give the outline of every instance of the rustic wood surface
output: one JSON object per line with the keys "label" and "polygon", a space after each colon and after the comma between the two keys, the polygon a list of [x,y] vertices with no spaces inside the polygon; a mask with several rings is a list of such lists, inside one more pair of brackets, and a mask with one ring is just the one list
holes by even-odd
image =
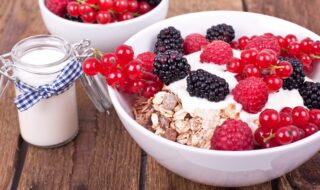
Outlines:
{"label": "rustic wood surface", "polygon": [[[80,132],[76,140],[61,148],[47,150],[34,147],[23,141],[19,135],[19,128],[16,109],[12,103],[14,95],[12,86],[0,101],[0,189],[81,189],[143,189],[151,190],[156,189],[193,189],[197,190],[216,189],[225,189],[198,184],[178,176],[162,167],[150,157],[146,155],[130,137],[121,124],[114,110],[111,110],[110,115],[97,112],[85,94],[82,88],[77,85],[80,123]],[[190,1],[180,0],[170,0],[169,17],[190,12],[210,10],[234,10],[256,12],[275,16],[295,22],[320,34],[320,30],[318,8],[320,4],[320,0],[194,0]],[[48,33],[41,19],[36,1],[15,0],[17,1],[3,1],[0,5],[0,51],[4,53],[10,50],[17,41],[28,36]],[[317,154],[309,161],[294,171],[278,179],[263,184],[239,189],[279,189],[283,190],[298,189],[320,189],[320,154]]]}

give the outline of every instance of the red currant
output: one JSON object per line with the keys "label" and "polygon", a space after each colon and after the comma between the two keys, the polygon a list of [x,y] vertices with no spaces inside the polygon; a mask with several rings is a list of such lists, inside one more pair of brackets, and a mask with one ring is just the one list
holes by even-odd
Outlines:
{"label": "red currant", "polygon": [[311,109],[310,111],[309,109],[309,113],[310,119],[309,117],[309,122],[316,124],[319,128],[320,126],[320,110],[318,109]]}
{"label": "red currant", "polygon": [[287,48],[288,47],[290,43],[295,42],[297,41],[297,37],[296,36],[292,34],[287,34],[289,35],[285,36],[284,41],[284,46],[282,47]]}
{"label": "red currant", "polygon": [[288,107],[285,107],[281,109],[280,112],[281,113],[287,113],[291,115],[292,113],[292,108]]}
{"label": "red currant", "polygon": [[316,55],[320,55],[320,41],[315,41],[317,42],[314,42],[312,46],[313,46],[312,49],[312,53]]}
{"label": "red currant", "polygon": [[275,35],[270,32],[266,33],[265,33],[262,35],[269,37],[275,37],[273,36]]}
{"label": "red currant", "polygon": [[277,39],[280,47],[283,48],[285,48],[285,43],[286,45],[284,38],[281,36],[276,36]]}
{"label": "red currant", "polygon": [[293,124],[300,127],[306,125],[308,123],[309,119],[309,114],[308,110],[301,106],[296,106],[298,107],[293,108],[292,113]]}
{"label": "red currant", "polygon": [[109,85],[113,87],[116,87],[123,86],[123,85],[125,82],[125,77],[122,71],[118,69],[114,70],[113,72],[109,73],[106,79],[108,84]]}
{"label": "red currant", "polygon": [[287,126],[288,127],[282,127],[277,130],[275,135],[275,139],[280,145],[284,145],[289,144],[293,142],[293,136],[291,128]]}
{"label": "red currant", "polygon": [[271,129],[270,128],[260,127],[256,129],[254,133],[254,139],[256,144],[263,147],[266,141],[267,141],[272,138],[273,138],[273,134]]}
{"label": "red currant", "polygon": [[246,46],[249,40],[250,39],[246,36],[243,36],[239,38],[238,41],[238,42],[240,49],[244,49]]}
{"label": "red currant", "polygon": [[313,42],[310,38],[307,38],[303,39],[300,43],[300,50],[305,53],[307,53],[307,54],[312,52],[312,46]]}
{"label": "red currant", "polygon": [[84,73],[90,76],[96,75],[97,73],[101,71],[101,65],[100,61],[96,58],[90,57],[86,59],[85,59],[82,66],[83,68]]}
{"label": "red currant", "polygon": [[283,84],[283,81],[279,76],[275,75],[269,75],[264,78],[264,82],[267,84],[269,91],[270,92],[274,92],[279,91]]}
{"label": "red currant", "polygon": [[81,15],[88,14],[88,13],[93,11],[93,8],[89,5],[91,4],[85,3],[80,5],[79,6],[79,14]]}
{"label": "red currant", "polygon": [[131,93],[138,94],[144,89],[145,85],[143,81],[139,80],[140,81],[135,81],[131,83],[130,88]]}
{"label": "red currant", "polygon": [[74,17],[79,16],[80,12],[79,14],[79,4],[75,2],[69,2],[67,6],[67,11],[69,15],[74,16]]}
{"label": "red currant", "polygon": [[291,63],[287,61],[283,61],[279,62],[277,66],[279,67],[276,70],[276,74],[280,77],[284,79],[287,78],[289,78],[293,72],[293,68]]}
{"label": "red currant", "polygon": [[259,120],[261,127],[263,127],[271,129],[277,129],[280,121],[280,119],[279,115],[277,111],[272,109],[265,109],[265,110],[261,112],[259,116]]}
{"label": "red currant", "polygon": [[288,50],[287,50],[289,55],[293,55],[294,56],[299,54],[300,52],[300,44],[297,42],[291,42],[288,46]]}
{"label": "red currant", "polygon": [[98,4],[99,6],[99,10],[102,11],[107,11],[112,8],[113,8],[114,0],[99,0]]}
{"label": "red currant", "polygon": [[86,0],[86,3],[91,4],[97,4],[98,2],[98,0]]}
{"label": "red currant", "polygon": [[118,16],[118,20],[121,21],[129,20],[134,18],[134,17],[133,13],[129,12],[128,12],[121,14]]}
{"label": "red currant", "polygon": [[128,11],[130,12],[134,12],[132,13],[138,12],[139,8],[139,5],[137,0],[128,0]]}
{"label": "red currant", "polygon": [[93,23],[96,19],[96,12],[89,4],[85,3],[79,6],[79,12],[81,16],[82,21],[86,23]]}
{"label": "red currant", "polygon": [[287,113],[281,112],[279,114],[280,119],[279,123],[279,127],[287,126],[292,124],[293,122],[291,115],[291,113]]}
{"label": "red currant", "polygon": [[255,77],[259,77],[257,78],[261,77],[261,73],[259,69],[254,65],[252,64],[247,64],[249,65],[245,65],[243,71],[243,72],[246,77],[250,77],[254,76]]}
{"label": "red currant", "polygon": [[144,1],[140,1],[142,2],[139,2],[139,12],[140,14],[144,14],[150,11],[151,9],[151,8],[150,4]]}
{"label": "red currant", "polygon": [[243,69],[243,65],[240,59],[236,58],[232,58],[230,61],[230,62],[227,63],[226,67],[227,71],[234,73],[241,73]]}
{"label": "red currant", "polygon": [[153,83],[150,84],[144,88],[143,92],[143,96],[147,98],[150,98],[151,97],[161,89],[160,87],[159,89],[159,84]]}
{"label": "red currant", "polygon": [[124,45],[120,45],[120,46],[116,48],[115,53],[115,54],[118,58],[118,63],[122,66],[126,65],[128,63],[132,60],[133,60],[134,56],[134,52],[131,46]]}
{"label": "red currant", "polygon": [[307,124],[301,127],[303,129],[305,133],[305,137],[307,137],[317,132],[318,130],[319,132],[319,128],[317,127],[318,126],[312,123],[307,123]]}
{"label": "red currant", "polygon": [[141,79],[142,75],[141,69],[142,71],[141,61],[139,60],[132,60],[132,61],[128,63],[125,67],[125,73],[128,78],[133,81],[137,81]]}
{"label": "red currant", "polygon": [[276,63],[278,59],[278,54],[274,51],[270,49],[265,49],[261,51],[266,52],[268,52],[272,57],[272,64],[276,64]]}
{"label": "red currant", "polygon": [[263,148],[271,148],[279,146],[279,145],[275,138],[273,138],[271,139],[264,144]]}
{"label": "red currant", "polygon": [[254,64],[256,59],[256,57],[258,53],[259,52],[255,49],[251,49],[247,50],[244,50],[242,51],[240,56],[241,58],[242,63],[245,65],[250,64]]}
{"label": "red currant", "polygon": [[271,66],[271,64],[275,62],[275,60],[274,60],[272,55],[269,53],[265,51],[261,51],[261,53],[260,51],[256,57],[255,65],[259,67],[260,68],[267,68]]}
{"label": "red currant", "polygon": [[307,68],[311,66],[312,62],[312,60],[310,56],[306,54],[301,54],[300,56],[299,54],[299,59],[302,63],[304,67],[308,67]]}
{"label": "red currant", "polygon": [[101,63],[104,69],[108,72],[110,72],[116,68],[118,60],[117,56],[113,53],[105,53],[101,58]]}
{"label": "red currant", "polygon": [[128,7],[128,0],[115,0],[114,2],[113,9],[115,12],[122,13],[126,12]]}
{"label": "red currant", "polygon": [[293,141],[291,142],[295,142],[301,139],[300,134],[300,129],[297,127],[293,125],[288,125],[290,126],[286,126],[288,127],[293,138]]}
{"label": "red currant", "polygon": [[108,11],[99,11],[96,18],[98,23],[101,24],[106,24],[111,22],[112,20],[112,16],[110,12]]}
{"label": "red currant", "polygon": [[297,128],[299,129],[299,135],[300,139],[302,139],[306,137],[305,131],[301,128]]}
{"label": "red currant", "polygon": [[234,41],[231,41],[230,45],[232,49],[239,49],[239,43],[238,42],[233,40]]}

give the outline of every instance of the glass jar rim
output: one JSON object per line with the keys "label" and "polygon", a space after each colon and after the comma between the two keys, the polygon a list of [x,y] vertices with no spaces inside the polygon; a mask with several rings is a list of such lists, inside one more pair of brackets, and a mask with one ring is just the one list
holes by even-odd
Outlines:
{"label": "glass jar rim", "polygon": [[[14,63],[19,65],[23,65],[24,67],[35,68],[45,68],[49,67],[56,66],[66,61],[71,57],[73,53],[71,44],[64,39],[58,36],[52,35],[36,35],[34,36],[28,37],[21,40],[14,45],[11,51],[11,57]],[[28,41],[32,40],[43,39],[50,39],[50,38],[55,40],[59,42],[62,46],[66,48],[67,52],[65,53],[64,57],[56,61],[49,63],[40,65],[38,64],[27,63],[22,61],[16,54],[17,51],[19,47]]]}

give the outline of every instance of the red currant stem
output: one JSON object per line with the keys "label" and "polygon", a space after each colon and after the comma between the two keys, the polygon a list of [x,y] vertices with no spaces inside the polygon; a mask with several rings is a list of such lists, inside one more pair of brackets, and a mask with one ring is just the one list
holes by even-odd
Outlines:
{"label": "red currant stem", "polygon": [[[99,10],[99,6],[96,4],[90,4],[90,7],[96,10]],[[83,4],[86,3],[86,0],[77,0],[75,1],[79,4]]]}
{"label": "red currant stem", "polygon": [[100,51],[100,50],[93,48],[93,53],[94,57],[99,58],[97,57],[102,57],[103,56],[103,52]]}
{"label": "red currant stem", "polygon": [[274,134],[272,130],[271,129],[270,135],[267,137],[263,139],[264,144],[265,143],[269,141],[270,140],[275,137],[275,132]]}
{"label": "red currant stem", "polygon": [[[310,54],[310,56],[309,54],[310,58],[315,59],[320,59],[320,55]],[[286,52],[288,52],[288,49],[284,48],[282,48],[280,49]]]}
{"label": "red currant stem", "polygon": [[137,17],[139,16],[142,15],[137,12],[132,14],[134,15],[132,16]]}

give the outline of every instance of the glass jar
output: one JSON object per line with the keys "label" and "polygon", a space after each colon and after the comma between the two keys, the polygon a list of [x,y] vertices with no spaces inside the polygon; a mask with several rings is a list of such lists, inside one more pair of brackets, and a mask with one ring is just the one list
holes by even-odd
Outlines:
{"label": "glass jar", "polygon": [[[92,54],[89,47],[90,43],[86,41],[76,44],[71,45],[60,37],[47,35],[33,36],[22,40],[15,45],[9,54],[3,55],[0,59],[3,65],[0,71],[1,76],[0,81],[0,96],[11,81],[15,83],[15,90],[17,99],[22,96],[26,98],[16,102],[28,105],[35,99],[29,97],[33,95],[26,94],[28,90],[21,89],[20,83],[25,84],[33,89],[45,89],[34,96],[41,95],[42,98],[26,110],[19,108],[18,114],[21,136],[27,142],[33,145],[41,147],[55,147],[63,145],[75,138],[79,130],[77,109],[76,92],[74,81],[57,91],[47,89],[47,85],[58,86],[55,84],[63,84],[70,78],[60,79],[64,73],[75,73],[69,69],[75,67],[69,65],[80,64],[77,72],[81,72],[75,79],[79,77],[87,91],[87,93],[99,111],[104,111],[112,105],[109,103],[105,85],[99,76],[95,78],[83,75],[80,62],[86,57]],[[67,67],[68,72],[65,72]]]}

